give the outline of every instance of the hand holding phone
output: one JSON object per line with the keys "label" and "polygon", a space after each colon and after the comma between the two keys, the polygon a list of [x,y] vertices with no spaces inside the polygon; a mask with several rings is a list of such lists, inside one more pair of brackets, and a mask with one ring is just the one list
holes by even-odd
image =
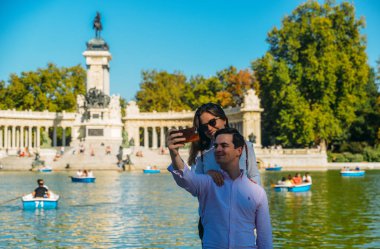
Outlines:
{"label": "hand holding phone", "polygon": [[196,128],[194,127],[190,128],[189,128],[177,130],[172,131],[170,134],[181,133],[182,133],[182,136],[179,138],[185,138],[185,141],[177,142],[180,143],[185,143],[198,141],[200,138],[199,139],[199,134]]}

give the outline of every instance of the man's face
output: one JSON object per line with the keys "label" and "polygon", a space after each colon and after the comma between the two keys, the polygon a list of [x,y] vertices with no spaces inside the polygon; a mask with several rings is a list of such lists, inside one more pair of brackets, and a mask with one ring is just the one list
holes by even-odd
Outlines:
{"label": "man's face", "polygon": [[222,134],[217,136],[215,141],[214,143],[215,153],[214,151],[216,162],[220,165],[222,169],[227,169],[228,166],[236,164],[236,161],[238,166],[239,159],[242,152],[242,148],[240,147],[235,149],[234,147],[233,140],[233,135],[231,134]]}

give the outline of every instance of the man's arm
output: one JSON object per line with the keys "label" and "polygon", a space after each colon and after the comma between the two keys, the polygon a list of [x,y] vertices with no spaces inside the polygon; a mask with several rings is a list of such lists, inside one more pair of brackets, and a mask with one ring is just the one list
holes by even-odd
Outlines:
{"label": "man's arm", "polygon": [[178,149],[169,149],[172,162],[173,168],[176,170],[183,170],[184,168],[184,164],[182,159],[179,154]]}
{"label": "man's arm", "polygon": [[184,143],[180,143],[186,139],[182,137],[182,133],[173,133],[171,132],[175,130],[173,129],[172,129],[168,131],[167,139],[167,143],[170,154],[171,159],[173,168],[176,170],[180,169],[181,171],[184,167],[184,164],[182,159],[179,154],[179,148],[184,147]]}
{"label": "man's arm", "polygon": [[257,243],[258,249],[269,249],[273,248],[272,232],[272,228],[271,226],[269,210],[267,197],[265,192],[263,189],[260,197],[260,201],[257,208],[256,213],[256,223],[257,239]]}
{"label": "man's arm", "polygon": [[184,168],[182,170],[178,170],[174,169],[173,165],[170,165],[167,170],[171,172],[174,179],[179,187],[183,188],[194,196],[198,196],[201,191],[199,190],[207,188],[210,183],[211,179],[210,176],[202,174],[197,174],[191,171],[187,164],[183,163],[184,164]]}

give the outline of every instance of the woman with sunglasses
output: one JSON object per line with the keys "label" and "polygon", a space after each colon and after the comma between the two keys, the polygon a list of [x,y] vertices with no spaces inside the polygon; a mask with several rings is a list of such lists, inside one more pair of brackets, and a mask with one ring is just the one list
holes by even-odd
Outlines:
{"label": "woman with sunglasses", "polygon": [[[222,175],[220,172],[220,167],[216,162],[214,155],[213,139],[216,131],[223,128],[229,127],[228,119],[221,106],[213,103],[207,103],[199,107],[195,113],[193,121],[193,126],[197,128],[200,137],[200,141],[192,142],[188,162],[191,167],[196,173],[205,174],[205,173],[209,174],[217,185],[223,185],[224,180]],[[251,180],[261,185],[261,182],[254,151],[252,143],[246,141],[245,149],[241,156],[239,163],[240,167]],[[169,132],[167,138],[167,142],[173,165],[177,168],[184,168],[184,163],[177,150],[185,145],[182,142],[186,139],[182,137],[180,133],[173,133]],[[202,240],[203,228],[200,220],[199,225],[199,235]]]}

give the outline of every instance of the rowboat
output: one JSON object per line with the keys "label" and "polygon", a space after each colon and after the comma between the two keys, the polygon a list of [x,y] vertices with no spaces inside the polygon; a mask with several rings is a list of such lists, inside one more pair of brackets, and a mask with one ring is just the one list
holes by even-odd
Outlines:
{"label": "rowboat", "polygon": [[149,167],[146,167],[146,169],[143,169],[143,172],[147,174],[155,174],[160,173],[160,169],[154,168],[151,167],[151,166],[147,166]]}
{"label": "rowboat", "polygon": [[363,176],[365,175],[365,171],[361,170],[352,170],[348,171],[342,171],[340,172],[341,176],[345,176],[346,178],[346,176],[350,177],[353,176],[351,177]]}
{"label": "rowboat", "polygon": [[34,198],[32,194],[29,194],[22,197],[23,209],[54,209],[58,207],[58,205],[59,195],[56,194],[50,191],[50,197],[48,198],[44,198],[38,197]]}
{"label": "rowboat", "polygon": [[276,167],[268,167],[264,169],[267,171],[281,171],[282,167],[277,165],[274,166]]}
{"label": "rowboat", "polygon": [[273,186],[275,191],[278,192],[305,192],[310,190],[312,184],[310,183],[301,183],[303,184],[291,185],[275,185]]}
{"label": "rowboat", "polygon": [[89,183],[94,183],[96,178],[92,176],[83,177],[79,176],[71,176],[71,178],[72,182],[76,182]]}
{"label": "rowboat", "polygon": [[38,172],[52,172],[52,168],[50,167],[41,167],[43,168],[38,168]]}

